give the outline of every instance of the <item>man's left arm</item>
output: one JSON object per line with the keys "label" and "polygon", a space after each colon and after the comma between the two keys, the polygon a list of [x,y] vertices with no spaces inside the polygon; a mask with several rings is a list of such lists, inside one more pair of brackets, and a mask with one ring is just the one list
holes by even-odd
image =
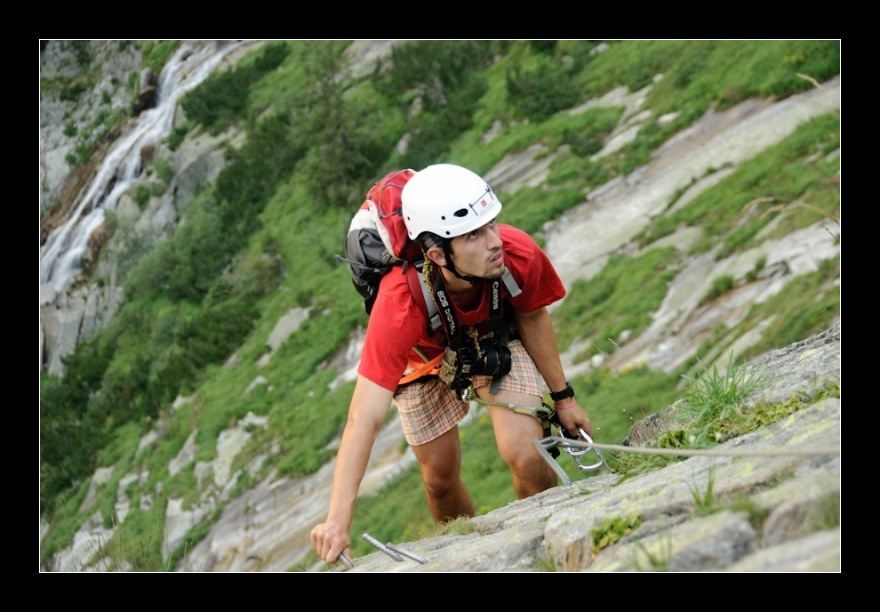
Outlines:
{"label": "man's left arm", "polygon": [[[551,317],[546,306],[527,313],[516,311],[516,325],[523,345],[535,363],[550,391],[561,391],[565,389],[567,382],[560,358]],[[554,408],[563,427],[573,436],[577,436],[579,427],[592,437],[593,433],[590,418],[573,396],[554,402]]]}

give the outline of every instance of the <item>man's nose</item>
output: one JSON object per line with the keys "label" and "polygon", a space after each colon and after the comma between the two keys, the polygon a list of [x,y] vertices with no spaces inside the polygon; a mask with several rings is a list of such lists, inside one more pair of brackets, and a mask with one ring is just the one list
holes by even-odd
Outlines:
{"label": "man's nose", "polygon": [[488,247],[491,249],[497,249],[503,247],[503,241],[500,235],[500,229],[496,226],[490,229],[489,234]]}

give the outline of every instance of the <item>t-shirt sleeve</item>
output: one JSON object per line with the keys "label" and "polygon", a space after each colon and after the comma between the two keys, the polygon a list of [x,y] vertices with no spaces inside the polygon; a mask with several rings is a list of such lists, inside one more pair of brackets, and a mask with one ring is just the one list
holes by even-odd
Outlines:
{"label": "t-shirt sleeve", "polygon": [[405,275],[398,268],[394,268],[383,277],[369,320],[360,362],[358,368],[358,373],[386,389],[395,390],[407,366],[409,353],[413,346],[417,346],[425,334],[427,322],[423,313],[415,303]]}
{"label": "t-shirt sleeve", "polygon": [[502,238],[504,242],[505,263],[522,291],[520,295],[510,300],[514,307],[521,312],[530,312],[549,305],[563,298],[566,294],[565,288],[550,259],[529,234],[512,226],[502,225]]}

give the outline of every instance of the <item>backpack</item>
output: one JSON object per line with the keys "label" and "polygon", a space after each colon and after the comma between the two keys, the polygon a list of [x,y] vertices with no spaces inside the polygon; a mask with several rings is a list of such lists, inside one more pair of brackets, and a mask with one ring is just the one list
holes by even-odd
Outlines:
{"label": "backpack", "polygon": [[409,238],[401,210],[401,189],[416,172],[408,168],[388,173],[368,191],[366,198],[353,217],[343,244],[344,256],[336,255],[337,259],[348,265],[354,287],[363,298],[366,314],[370,314],[376,298],[381,278],[395,267],[399,265],[407,276],[413,297],[428,321],[429,331],[434,332],[443,325],[433,299],[421,273],[423,254],[418,244]]}

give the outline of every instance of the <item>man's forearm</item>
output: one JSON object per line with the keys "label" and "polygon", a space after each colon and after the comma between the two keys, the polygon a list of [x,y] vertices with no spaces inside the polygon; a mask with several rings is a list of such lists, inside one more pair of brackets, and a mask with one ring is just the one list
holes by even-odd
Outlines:
{"label": "man's forearm", "polygon": [[337,457],[328,516],[328,522],[343,524],[348,528],[352,520],[358,490],[367,468],[373,444],[390,407],[392,393],[365,379],[359,378],[352,401]]}
{"label": "man's forearm", "polygon": [[523,344],[551,391],[558,391],[564,388],[566,383],[565,374],[561,362],[555,336],[552,320],[546,308],[542,308],[531,313],[517,313],[517,329]]}
{"label": "man's forearm", "polygon": [[333,484],[330,503],[327,517],[327,521],[343,525],[348,529],[352,521],[357,492],[366,470],[370,454],[372,439],[366,432],[355,431],[350,422],[346,427],[337,456],[337,461],[334,471]]}

